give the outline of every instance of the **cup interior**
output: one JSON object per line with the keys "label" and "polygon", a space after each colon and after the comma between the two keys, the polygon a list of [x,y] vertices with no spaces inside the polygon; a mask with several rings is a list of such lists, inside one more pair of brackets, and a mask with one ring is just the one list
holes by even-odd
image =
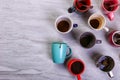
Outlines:
{"label": "cup interior", "polygon": [[[90,8],[87,6],[91,6],[91,1],[89,0],[79,0],[81,1],[77,0],[74,0],[74,4],[77,10],[81,12],[84,12],[88,10]],[[86,6],[85,7],[85,5],[86,5]]]}
{"label": "cup interior", "polygon": [[91,28],[96,30],[100,30],[104,28],[102,27],[105,27],[106,20],[105,20],[104,16],[103,16],[99,14],[94,14],[90,16],[88,20],[88,23]]}
{"label": "cup interior", "polygon": [[115,64],[113,59],[111,57],[107,56],[103,56],[99,58],[99,66],[100,70],[107,72],[111,71],[114,67]]}
{"label": "cup interior", "polygon": [[64,33],[69,32],[72,28],[72,22],[70,18],[66,16],[62,16],[58,17],[55,24],[57,26],[55,26],[57,30],[58,31],[62,33]]}
{"label": "cup interior", "polygon": [[90,48],[94,46],[96,41],[96,40],[95,36],[91,33],[90,32],[87,32],[83,33],[80,37],[80,44],[85,48]]}
{"label": "cup interior", "polygon": [[82,73],[83,73],[85,67],[82,61],[78,60],[75,60],[71,62],[70,67],[70,73],[71,71],[73,75],[78,75]]}
{"label": "cup interior", "polygon": [[115,31],[117,32],[114,32],[112,36],[112,40],[115,45],[120,46],[120,31]]}
{"label": "cup interior", "polygon": [[119,3],[118,0],[104,0],[103,2],[103,6],[105,10],[110,11],[114,11],[119,7],[117,6],[113,6]]}

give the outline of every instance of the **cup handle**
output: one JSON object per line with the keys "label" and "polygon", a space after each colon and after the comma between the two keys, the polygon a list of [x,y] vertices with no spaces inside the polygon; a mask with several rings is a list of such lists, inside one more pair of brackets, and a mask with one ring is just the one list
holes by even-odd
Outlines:
{"label": "cup handle", "polygon": [[109,77],[113,78],[114,76],[112,71],[111,71],[107,73],[109,76]]}
{"label": "cup handle", "polygon": [[80,75],[77,75],[77,79],[80,80],[82,80]]}
{"label": "cup handle", "polygon": [[72,7],[68,8],[68,13],[76,12],[75,11],[75,7]]}
{"label": "cup handle", "polygon": [[102,42],[102,40],[96,40],[96,44],[101,44]]}
{"label": "cup handle", "polygon": [[107,14],[108,18],[112,21],[114,18],[114,13],[112,12]]}
{"label": "cup handle", "polygon": [[109,28],[105,27],[103,29],[107,32],[109,32]]}
{"label": "cup handle", "polygon": [[72,51],[70,47],[68,45],[69,52],[66,56],[66,58],[68,58],[72,55]]}
{"label": "cup handle", "polygon": [[78,24],[73,24],[73,26],[74,28],[78,27]]}

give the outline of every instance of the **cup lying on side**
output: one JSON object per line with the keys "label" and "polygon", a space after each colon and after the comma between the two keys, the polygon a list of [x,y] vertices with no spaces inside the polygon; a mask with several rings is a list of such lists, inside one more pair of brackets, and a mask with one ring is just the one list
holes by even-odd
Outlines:
{"label": "cup lying on side", "polygon": [[110,43],[111,44],[116,47],[120,47],[120,31],[118,30],[114,30],[108,33],[108,40]]}
{"label": "cup lying on side", "polygon": [[103,0],[102,3],[102,9],[105,15],[106,14],[108,16],[109,20],[113,20],[114,18],[114,12],[118,10],[119,6],[118,3],[119,5],[119,0]]}
{"label": "cup lying on side", "polygon": [[80,75],[84,72],[85,68],[85,65],[82,60],[76,58],[72,58],[68,60],[66,64],[68,70],[72,75],[77,77],[78,80],[82,80],[81,76]]}
{"label": "cup lying on side", "polygon": [[99,56],[98,62],[97,60],[96,66],[101,70],[108,73],[108,74],[111,78],[115,76],[113,74],[112,71],[113,67],[114,69],[115,63],[112,57],[108,56],[101,56],[100,58]]}
{"label": "cup lying on side", "polygon": [[102,14],[98,13],[95,13],[91,15],[88,19],[88,24],[91,29],[98,31],[103,29],[108,32],[109,30],[106,26],[105,28],[106,23],[106,19],[105,18]]}
{"label": "cup lying on side", "polygon": [[55,28],[57,31],[58,32],[62,34],[66,34],[70,32],[73,28],[73,27],[77,27],[78,25],[77,24],[73,24],[73,23],[72,19],[68,16],[67,15],[64,15],[60,16],[56,19],[55,24]]}
{"label": "cup lying on side", "polygon": [[65,43],[57,42],[53,42],[51,48],[52,46],[52,52],[51,52],[52,54],[52,58],[53,62],[59,64],[64,63],[65,59],[66,59],[72,56],[72,51],[70,47]]}
{"label": "cup lying on side", "polygon": [[70,7],[68,10],[69,13],[76,12],[82,13],[86,12],[90,9],[94,7],[92,6],[91,5],[91,0],[74,0],[73,7]]}

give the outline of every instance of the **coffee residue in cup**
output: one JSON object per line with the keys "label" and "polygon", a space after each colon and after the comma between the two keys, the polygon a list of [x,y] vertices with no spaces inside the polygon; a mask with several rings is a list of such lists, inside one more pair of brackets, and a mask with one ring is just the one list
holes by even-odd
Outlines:
{"label": "coffee residue in cup", "polygon": [[120,45],[120,33],[116,33],[113,37],[114,42],[119,45]]}
{"label": "coffee residue in cup", "polygon": [[105,1],[104,4],[105,9],[107,9],[109,11],[113,11],[116,6],[111,6],[116,3],[112,2],[114,1]]}
{"label": "coffee residue in cup", "polygon": [[90,35],[83,35],[82,37],[81,35],[80,42],[80,43],[83,47],[88,48],[92,47],[94,44],[94,40],[95,40],[94,36]]}
{"label": "coffee residue in cup", "polygon": [[75,74],[79,74],[83,71],[84,67],[84,66],[81,62],[77,61],[75,62],[71,65],[71,71]]}
{"label": "coffee residue in cup", "polygon": [[99,68],[103,71],[108,72],[113,69],[113,68],[115,64],[114,65],[114,60],[110,57],[106,56],[108,57],[104,57],[100,62]]}
{"label": "coffee residue in cup", "polygon": [[67,21],[63,20],[65,21],[60,21],[57,26],[58,30],[62,32],[67,32],[69,30],[70,26],[70,25]]}
{"label": "coffee residue in cup", "polygon": [[99,22],[97,19],[92,19],[91,21],[90,19],[90,24],[93,28],[97,29],[98,28],[100,23]]}
{"label": "coffee residue in cup", "polygon": [[87,4],[85,1],[79,1],[77,4],[78,9],[83,10],[85,10],[87,7],[86,8]]}

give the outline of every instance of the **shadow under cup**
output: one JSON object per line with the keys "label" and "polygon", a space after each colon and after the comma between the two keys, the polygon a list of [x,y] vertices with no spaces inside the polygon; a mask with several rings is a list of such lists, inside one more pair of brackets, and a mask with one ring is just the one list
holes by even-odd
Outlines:
{"label": "shadow under cup", "polygon": [[86,32],[81,35],[79,40],[81,45],[85,48],[89,48],[93,47],[96,43],[99,44],[101,43],[101,40],[96,40],[96,37],[90,32]]}

